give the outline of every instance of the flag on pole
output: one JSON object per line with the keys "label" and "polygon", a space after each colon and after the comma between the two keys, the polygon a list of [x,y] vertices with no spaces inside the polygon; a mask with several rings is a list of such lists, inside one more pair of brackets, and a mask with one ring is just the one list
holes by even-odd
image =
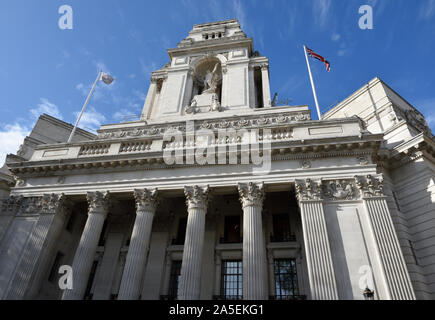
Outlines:
{"label": "flag on pole", "polygon": [[330,65],[329,61],[328,61],[322,56],[316,53],[312,50],[307,47],[306,48],[307,52],[309,56],[319,60],[324,63],[328,72],[330,71]]}

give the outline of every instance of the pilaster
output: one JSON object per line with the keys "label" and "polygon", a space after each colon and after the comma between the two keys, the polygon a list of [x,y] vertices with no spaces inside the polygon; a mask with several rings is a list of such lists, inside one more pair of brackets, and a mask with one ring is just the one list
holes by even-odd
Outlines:
{"label": "pilaster", "polygon": [[338,299],[338,294],[332,258],[323,206],[322,195],[321,182],[314,182],[307,178],[305,181],[296,181],[296,191],[300,207],[302,224],[307,263],[310,291],[312,300],[334,300]]}
{"label": "pilaster", "polygon": [[373,176],[369,175],[363,177],[359,176],[355,177],[356,184],[362,195],[362,199],[366,210],[370,228],[373,235],[377,253],[381,266],[387,294],[386,299],[401,300],[416,300],[415,295],[410,278],[393,223],[388,207],[385,195],[383,191],[383,180],[382,175]]}

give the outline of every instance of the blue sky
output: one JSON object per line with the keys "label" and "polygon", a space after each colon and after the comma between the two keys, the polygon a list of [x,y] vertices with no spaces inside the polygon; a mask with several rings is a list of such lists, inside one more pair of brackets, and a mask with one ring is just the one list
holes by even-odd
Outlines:
{"label": "blue sky", "polygon": [[[176,47],[178,42],[185,38],[194,24],[226,19],[237,18],[246,34],[254,39],[255,49],[270,59],[271,93],[278,92],[280,99],[291,99],[291,105],[308,104],[316,119],[314,104],[301,45],[305,44],[331,61],[331,72],[327,73],[320,62],[311,61],[321,109],[325,111],[377,76],[382,79],[424,114],[433,131],[435,127],[435,60],[432,54],[435,50],[435,0],[283,0],[279,1],[241,0],[122,1],[118,0],[46,0],[42,1],[4,0],[0,4],[0,149],[0,164],[6,153],[15,153],[41,113],[45,112],[69,122],[74,123],[99,68],[111,73],[117,80],[110,86],[98,85],[81,125],[84,129],[95,130],[101,124],[119,122],[129,115],[140,114],[148,88],[151,71],[161,67],[169,61],[166,49]],[[362,31],[358,25],[360,5],[372,5],[374,14],[374,29]],[[58,27],[59,7],[66,4],[73,8],[73,30],[62,30]]]}

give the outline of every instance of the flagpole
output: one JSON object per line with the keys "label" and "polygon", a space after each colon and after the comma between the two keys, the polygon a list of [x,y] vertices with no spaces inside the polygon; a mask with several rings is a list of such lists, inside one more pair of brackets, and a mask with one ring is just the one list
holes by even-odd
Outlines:
{"label": "flagpole", "polygon": [[319,120],[323,119],[322,118],[319,107],[316,91],[313,79],[309,61],[307,53],[306,47],[304,44],[303,48],[304,47],[305,56],[309,73],[309,75],[311,83],[313,93],[317,111]]}
{"label": "flagpole", "polygon": [[92,87],[86,100],[78,117],[74,127],[73,130],[72,130],[68,140],[67,143],[70,143],[74,135],[80,120],[86,108],[92,94],[97,84],[101,77],[102,70],[99,70],[98,75]]}

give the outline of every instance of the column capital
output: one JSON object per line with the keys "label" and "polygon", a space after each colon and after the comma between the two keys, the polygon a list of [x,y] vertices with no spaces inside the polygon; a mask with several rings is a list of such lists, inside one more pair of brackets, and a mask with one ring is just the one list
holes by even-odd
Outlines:
{"label": "column capital", "polygon": [[94,192],[87,192],[88,210],[88,214],[101,214],[106,215],[109,208],[109,191],[102,192],[98,191]]}
{"label": "column capital", "polygon": [[382,197],[386,196],[385,195],[383,191],[383,178],[381,174],[373,176],[372,175],[360,176],[355,176],[355,183],[357,187],[361,192],[363,198]]}
{"label": "column capital", "polygon": [[1,214],[6,215],[15,215],[18,211],[23,203],[24,199],[24,197],[20,195],[21,196],[14,196],[12,195],[2,201],[1,206]]}
{"label": "column capital", "polygon": [[144,188],[146,189],[134,189],[134,195],[136,206],[137,212],[142,211],[150,210],[154,212],[158,203],[158,189],[156,188],[150,189]]}
{"label": "column capital", "polygon": [[197,185],[193,186],[185,186],[184,188],[184,192],[186,199],[186,203],[188,207],[188,209],[195,208],[206,208],[209,197],[209,186],[201,187]]}
{"label": "column capital", "polygon": [[323,200],[322,197],[322,186],[321,181],[313,181],[309,178],[308,178],[304,180],[296,180],[295,182],[296,194],[298,201],[319,201]]}
{"label": "column capital", "polygon": [[66,198],[65,194],[61,193],[62,194],[57,194],[51,193],[53,194],[45,194],[39,199],[40,213],[43,214],[54,214],[52,215],[58,214],[61,216],[66,217],[68,213],[72,206],[71,202]]}
{"label": "column capital", "polygon": [[241,203],[243,208],[249,206],[255,206],[262,207],[265,195],[264,190],[264,183],[256,183],[250,182],[248,183],[239,183],[238,185],[239,199]]}

